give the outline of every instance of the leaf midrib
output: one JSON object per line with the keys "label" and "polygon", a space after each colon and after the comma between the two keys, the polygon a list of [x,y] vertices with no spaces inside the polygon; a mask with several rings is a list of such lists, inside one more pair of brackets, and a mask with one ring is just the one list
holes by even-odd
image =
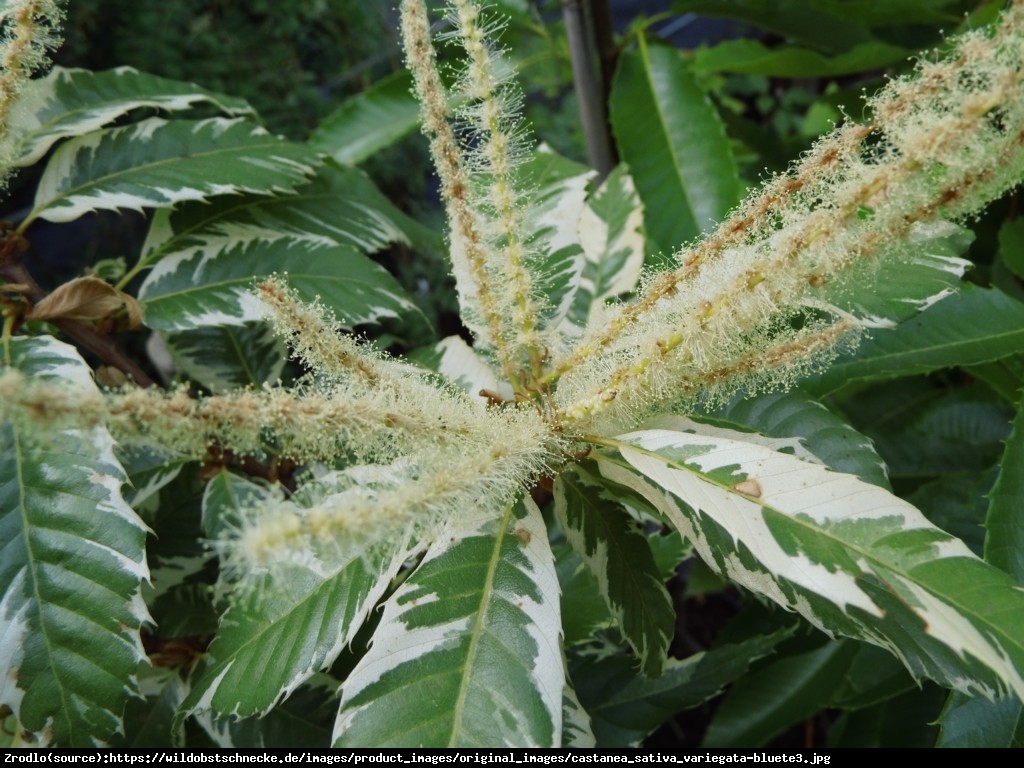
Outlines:
{"label": "leaf midrib", "polygon": [[[84,196],[85,192],[123,177],[152,171],[159,168],[185,161],[204,160],[211,157],[233,154],[243,159],[249,151],[259,152],[275,148],[287,148],[290,144],[268,134],[265,141],[241,145],[224,146],[204,151],[188,151],[186,155],[178,155],[123,169],[92,178],[88,182],[72,187],[60,189],[55,197],[34,207],[27,220],[38,218],[42,213],[55,207],[66,207],[57,205],[76,196]],[[114,133],[126,134],[147,123],[146,121],[128,126],[102,130],[108,134],[101,139],[101,143]],[[72,153],[68,147],[76,146],[75,153],[80,149],[75,145],[82,143],[87,136],[72,138],[57,151]],[[151,118],[162,120],[165,127],[188,123],[195,125],[206,121],[176,120],[164,120],[160,118]],[[235,185],[240,192],[259,193],[260,189]],[[212,118],[209,120],[231,120],[240,125],[246,122],[245,118]],[[206,180],[204,185],[193,187],[201,190],[213,182]],[[115,135],[110,140],[115,142],[121,137]],[[248,136],[259,135],[250,130]],[[269,194],[274,190],[266,190],[263,194]],[[296,164],[302,164],[301,160],[295,159]],[[257,129],[257,125],[252,122],[251,127]],[[129,140],[133,145],[137,140]],[[311,171],[313,165],[307,163]],[[149,141],[155,140],[150,136]]]}
{"label": "leaf midrib", "polygon": [[[17,470],[19,502],[19,510],[22,526],[22,533],[26,555],[26,564],[30,572],[32,581],[31,587],[35,600],[34,612],[38,622],[39,630],[45,639],[47,651],[47,665],[58,690],[62,705],[59,715],[65,722],[66,731],[71,734],[74,730],[68,713],[72,711],[67,693],[54,663],[53,653],[49,651],[54,645],[47,630],[43,607],[48,603],[39,592],[39,585],[41,580],[37,565],[37,559],[32,553],[31,523],[28,517],[28,503],[25,492],[24,456],[18,429],[12,426],[11,430]],[[7,353],[7,366],[11,365],[10,355]]]}
{"label": "leaf midrib", "polygon": [[[966,616],[970,617],[995,635],[1006,640],[1008,645],[1015,647],[1024,655],[1024,643],[1010,636],[1000,627],[991,623],[987,617],[978,614],[947,595],[911,576],[906,570],[881,561],[877,555],[861,546],[837,537],[826,529],[812,525],[806,520],[777,509],[761,502],[757,499],[741,494],[737,494],[746,500],[756,504],[764,510],[769,510],[801,526],[817,535],[826,537],[846,549],[861,554],[866,560],[883,568],[898,573],[904,578],[948,605],[954,607]],[[700,478],[704,482],[711,484],[729,493],[737,493],[730,487],[684,464],[680,465],[656,452],[631,443],[609,439],[606,443],[630,448],[664,464],[669,468],[685,471]],[[627,460],[604,455],[602,459],[615,463],[632,472],[638,472]],[[678,498],[674,492],[664,489],[674,497]],[[827,600],[832,601],[831,596],[823,595]],[[902,600],[898,593],[892,593]]]}
{"label": "leaf midrib", "polygon": [[512,506],[507,506],[494,537],[494,542],[489,560],[486,574],[480,596],[480,607],[476,614],[476,618],[470,633],[467,653],[453,710],[452,729],[447,746],[451,748],[459,745],[458,738],[462,733],[462,719],[472,680],[472,670],[479,652],[494,589],[494,582],[498,566],[501,560],[501,552],[512,514]]}
{"label": "leaf midrib", "polygon": [[649,50],[644,35],[639,35],[639,41],[640,51],[644,66],[644,78],[648,86],[668,153],[672,159],[672,170],[685,199],[690,217],[698,228],[691,191],[686,182],[680,166],[680,158],[676,148],[672,142],[668,119],[659,99],[653,78]]}

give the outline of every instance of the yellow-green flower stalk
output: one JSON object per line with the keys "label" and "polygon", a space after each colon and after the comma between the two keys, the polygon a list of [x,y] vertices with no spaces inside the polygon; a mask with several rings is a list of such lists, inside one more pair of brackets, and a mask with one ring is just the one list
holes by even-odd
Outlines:
{"label": "yellow-green flower stalk", "polygon": [[705,240],[678,253],[676,270],[649,278],[638,300],[589,334],[553,371],[558,380],[556,402],[564,420],[585,432],[602,432],[631,423],[659,403],[725,394],[741,386],[787,383],[822,359],[871,318],[853,319],[832,305],[847,280],[867,280],[884,260],[900,258],[901,246],[939,220],[965,218],[1019,182],[1024,173],[1024,9],[1018,1],[993,32],[977,31],[961,37],[948,57],[920,63],[912,75],[894,80],[867,103],[872,117],[868,125],[847,124],[821,139],[790,173],[773,179]]}

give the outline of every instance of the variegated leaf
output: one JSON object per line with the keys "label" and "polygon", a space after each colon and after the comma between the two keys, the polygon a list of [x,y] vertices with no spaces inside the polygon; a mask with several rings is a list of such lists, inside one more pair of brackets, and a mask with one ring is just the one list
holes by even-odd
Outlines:
{"label": "variegated leaf", "polygon": [[929,676],[949,687],[992,695],[1024,691],[1024,594],[1012,579],[976,558],[963,543],[932,525],[916,508],[876,486],[760,445],[718,436],[650,429],[621,436],[616,453],[594,453],[604,474],[644,495],[692,542],[703,559],[733,580],[801,614],[818,627],[889,648],[917,676]]}
{"label": "variegated leaf", "polygon": [[581,468],[559,474],[554,484],[555,514],[568,540],[595,576],[599,590],[622,633],[635,650],[644,674],[653,678],[661,674],[674,631],[675,611],[645,537],[638,524],[602,486],[602,482]]}
{"label": "variegated leaf", "polygon": [[109,124],[135,109],[153,108],[168,112],[189,110],[199,104],[211,105],[232,117],[254,114],[254,110],[243,100],[214,93],[194,84],[170,80],[123,67],[101,72],[55,67],[47,76],[31,81],[22,92],[12,110],[4,136],[0,141],[0,156],[11,156],[14,166],[28,166],[38,161],[59,140],[88,133]]}
{"label": "variegated leaf", "polygon": [[339,245],[310,248],[307,244],[280,238],[267,241],[260,240],[207,242],[163,259],[149,275],[139,291],[146,325],[164,331],[182,331],[211,326],[236,326],[268,318],[267,310],[252,290],[259,278],[285,272],[288,285],[306,302],[320,301],[331,310],[339,322],[348,327],[398,316],[414,307],[394,278],[383,268],[350,246]]}
{"label": "variegated leaf", "polygon": [[601,594],[596,577],[567,542],[557,542],[552,544],[561,591],[561,602],[563,645],[567,647],[592,640],[594,632],[612,627],[615,620]]}
{"label": "variegated leaf", "polygon": [[142,267],[152,266],[161,258],[191,250],[203,244],[285,240],[312,248],[346,244],[366,253],[378,252],[393,243],[418,243],[425,248],[438,248],[424,228],[393,206],[362,171],[328,163],[316,169],[316,175],[311,181],[287,195],[271,197],[261,194],[216,198],[210,201],[178,205],[172,210],[163,209],[156,212],[144,246],[140,263]]}
{"label": "variegated leaf", "polygon": [[905,239],[900,242],[898,251],[894,256],[883,261],[880,268],[874,264],[866,264],[861,267],[865,274],[837,282],[828,282],[810,294],[856,316],[865,326],[873,328],[890,328],[955,292],[965,271],[971,264],[959,256],[965,252],[973,237],[970,231],[942,220],[928,224],[916,224]]}
{"label": "variegated leaf", "polygon": [[154,447],[132,446],[117,446],[116,454],[128,476],[130,487],[124,493],[126,501],[135,509],[139,509],[141,505],[177,476],[187,460],[177,455],[165,452]]}
{"label": "variegated leaf", "polygon": [[287,359],[287,352],[283,342],[267,323],[250,323],[239,327],[219,326],[198,328],[194,330],[169,335],[166,339],[167,348],[176,366],[191,379],[215,393],[223,392],[251,386],[259,387],[276,382],[280,377]]}
{"label": "variegated leaf", "polygon": [[[885,465],[869,438],[855,430],[849,423],[803,391],[797,389],[786,392],[760,394],[756,397],[749,397],[742,393],[725,406],[716,411],[707,418],[717,424],[753,429],[775,438],[789,439],[790,448],[783,443],[774,443],[776,450],[790,450],[798,456],[810,460],[814,457],[833,470],[856,475],[865,481],[889,489],[889,483]],[[689,429],[659,421],[656,426],[684,431]],[[730,437],[743,440],[757,440],[756,436],[742,435],[735,432]],[[693,431],[707,430],[706,427],[694,427]],[[656,427],[654,420],[644,426]]]}
{"label": "variegated leaf", "polygon": [[[329,666],[360,629],[376,601],[383,595],[407,555],[398,543],[391,552],[371,563],[369,557],[355,557],[343,564],[326,567],[311,558],[309,562],[280,562],[268,573],[247,574],[247,587],[237,592],[209,649],[208,661],[179,710],[176,728],[190,714],[212,710],[218,714],[242,717],[262,715],[317,672]],[[258,503],[265,508],[289,504],[268,490],[223,471],[209,483],[204,500],[204,526],[210,534],[234,525]]]}
{"label": "variegated leaf", "polygon": [[311,149],[273,136],[260,127],[244,119],[213,118],[199,121],[151,118],[135,124],[96,131],[64,142],[51,156],[38,186],[29,221],[39,217],[56,222],[70,221],[94,210],[165,208],[186,200],[203,200],[218,195],[247,193],[270,194],[289,191],[306,181],[319,161]]}
{"label": "variegated leaf", "polygon": [[[141,625],[150,620],[140,592],[149,575],[145,553],[146,528],[120,495],[125,473],[113,454],[113,440],[104,427],[44,434],[14,424],[0,425],[0,582],[0,655],[6,670],[0,682],[0,704],[13,710],[22,728],[33,733],[41,744],[84,747],[107,742],[120,728],[127,698],[138,694],[135,672],[146,658],[138,635]],[[96,393],[88,368],[73,348],[49,337],[11,339],[5,343],[5,364],[39,380]]]}
{"label": "variegated leaf", "polygon": [[196,715],[195,720],[217,747],[235,749],[289,748],[293,749],[316,750],[326,749],[330,746],[331,728],[336,707],[336,692],[322,685],[316,687],[306,684],[262,718],[239,719],[227,716],[215,717],[212,710]]}
{"label": "variegated leaf", "polygon": [[361,172],[331,166],[322,168],[314,181],[288,196],[271,198],[252,196],[222,199],[156,212],[143,251],[141,266],[155,266],[139,290],[147,324],[162,330],[185,330],[207,326],[239,325],[265,317],[264,306],[253,296],[252,289],[258,278],[287,273],[288,282],[306,302],[319,299],[348,327],[396,316],[415,307],[389,273],[364,255],[394,242],[410,242],[409,232],[421,240],[420,230],[390,204]]}
{"label": "variegated leaf", "polygon": [[606,301],[634,290],[640,277],[645,253],[645,242],[642,230],[643,222],[643,206],[625,165],[618,165],[588,200],[582,211],[578,226],[579,240],[584,252],[585,259],[570,316],[578,328],[583,329],[595,319],[600,317],[600,310]]}
{"label": "variegated leaf", "polygon": [[558,586],[543,517],[527,496],[494,519],[450,519],[413,573],[386,602],[371,648],[343,684],[341,706],[335,729],[334,746],[473,746],[557,746],[561,745],[564,671],[559,639],[560,627]]}
{"label": "variegated leaf", "polygon": [[596,746],[596,741],[591,726],[589,715],[580,703],[575,691],[568,680],[563,695],[563,737],[561,746],[565,748],[592,748]]}
{"label": "variegated leaf", "polygon": [[561,156],[545,145],[541,147],[521,170],[524,175],[523,183],[531,188],[525,219],[533,247],[540,255],[538,267],[533,271],[539,276],[538,293],[545,298],[547,305],[543,321],[546,326],[578,334],[564,322],[573,304],[575,295],[580,286],[579,277],[584,265],[584,255],[579,243],[577,229],[587,193],[588,186],[594,174],[591,169]]}

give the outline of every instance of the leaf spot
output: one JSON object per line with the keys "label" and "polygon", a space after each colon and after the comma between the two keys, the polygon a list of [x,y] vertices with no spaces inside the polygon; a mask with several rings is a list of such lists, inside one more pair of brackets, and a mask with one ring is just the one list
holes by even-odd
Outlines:
{"label": "leaf spot", "polygon": [[518,528],[512,534],[521,541],[524,546],[529,545],[532,538],[532,534],[528,530],[524,528]]}
{"label": "leaf spot", "polygon": [[754,498],[759,498],[762,494],[762,489],[758,481],[752,478],[749,478],[733,485],[733,490],[746,496]]}

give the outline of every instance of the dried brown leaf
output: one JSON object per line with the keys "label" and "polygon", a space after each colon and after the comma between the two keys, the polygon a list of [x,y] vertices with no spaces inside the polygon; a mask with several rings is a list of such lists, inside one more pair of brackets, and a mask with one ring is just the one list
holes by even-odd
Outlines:
{"label": "dried brown leaf", "polygon": [[135,298],[118,290],[99,278],[86,276],[75,279],[60,286],[36,304],[25,318],[31,320],[60,320],[99,321],[113,316],[123,310],[127,311],[129,328],[137,328],[142,322],[142,307]]}

